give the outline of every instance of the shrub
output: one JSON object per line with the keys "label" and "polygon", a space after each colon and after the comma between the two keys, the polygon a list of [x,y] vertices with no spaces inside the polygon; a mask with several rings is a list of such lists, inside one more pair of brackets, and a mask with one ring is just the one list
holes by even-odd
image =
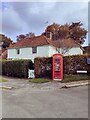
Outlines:
{"label": "shrub", "polygon": [[2,75],[2,61],[0,61],[0,75]]}
{"label": "shrub", "polygon": [[14,77],[18,77],[23,78],[21,77],[26,78],[28,77],[28,69],[34,69],[34,66],[31,60],[11,60],[13,61],[9,60],[4,61],[6,60],[2,61],[2,75],[5,75]]}
{"label": "shrub", "polygon": [[65,56],[63,60],[64,60],[64,74],[75,74],[77,70],[87,70],[89,74],[90,72],[89,68],[90,66],[90,65],[87,64],[87,58],[90,57],[90,55],[75,55],[71,56]]}
{"label": "shrub", "polygon": [[44,57],[42,58],[35,58],[34,62],[34,66],[35,70],[34,68],[35,72],[35,77],[37,78],[41,77],[39,78],[51,78],[52,70],[51,66],[52,68],[51,62],[52,64],[52,58],[51,57],[49,58]]}
{"label": "shrub", "polygon": [[[90,65],[87,64],[87,59],[88,57],[89,59],[90,55],[75,55],[71,56],[64,56],[63,59],[63,70],[64,74],[76,74],[76,71],[79,70],[87,70],[89,75],[90,73]],[[52,58],[50,57],[48,58],[45,57],[41,58],[35,58],[34,64],[35,76],[36,78],[40,78],[38,77],[43,78],[50,78],[51,80],[52,76]]]}

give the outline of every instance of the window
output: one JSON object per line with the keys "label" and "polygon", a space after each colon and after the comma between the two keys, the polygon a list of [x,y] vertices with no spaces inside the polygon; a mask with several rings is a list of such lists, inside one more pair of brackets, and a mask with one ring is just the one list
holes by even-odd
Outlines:
{"label": "window", "polygon": [[17,54],[20,54],[20,49],[17,49]]}
{"label": "window", "polygon": [[37,53],[37,47],[32,47],[32,53]]}

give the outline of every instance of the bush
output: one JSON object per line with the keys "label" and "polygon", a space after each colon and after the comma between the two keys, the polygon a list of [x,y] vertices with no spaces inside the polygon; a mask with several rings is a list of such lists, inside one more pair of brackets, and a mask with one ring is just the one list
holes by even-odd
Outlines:
{"label": "bush", "polygon": [[2,75],[6,75],[9,76],[23,78],[21,77],[26,78],[28,77],[28,69],[34,69],[34,66],[31,60],[11,60],[13,61],[9,60],[4,61],[6,60],[2,61]]}
{"label": "bush", "polygon": [[75,74],[77,70],[87,70],[89,74],[90,72],[90,68],[89,70],[90,65],[87,64],[87,58],[90,57],[90,55],[76,55],[72,56],[65,56],[63,60],[64,60],[64,74]]}
{"label": "bush", "polygon": [[[72,56],[64,56],[63,59],[63,70],[64,74],[76,74],[76,71],[79,70],[87,70],[89,75],[90,73],[90,65],[87,64],[87,58],[90,58],[90,55],[74,55]],[[45,57],[41,58],[35,58],[34,64],[35,76],[36,78],[40,78],[38,77],[43,78],[50,78],[51,80],[52,76],[52,58],[50,57],[48,58]]]}
{"label": "bush", "polygon": [[2,61],[0,61],[0,75],[2,75]]}
{"label": "bush", "polygon": [[35,70],[34,68],[35,72],[35,77],[37,78],[41,77],[39,78],[51,78],[52,70],[51,66],[52,68],[51,62],[52,64],[52,58],[51,57],[49,58],[44,57],[42,58],[35,58],[34,62],[34,66]]}

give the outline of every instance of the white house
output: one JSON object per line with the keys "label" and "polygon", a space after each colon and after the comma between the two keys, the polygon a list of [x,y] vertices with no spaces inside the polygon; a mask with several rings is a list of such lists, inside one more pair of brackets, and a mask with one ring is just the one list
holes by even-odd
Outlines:
{"label": "white house", "polygon": [[39,57],[50,57],[54,54],[56,53],[60,53],[64,55],[72,55],[83,54],[83,51],[81,46],[74,41],[70,39],[64,40],[59,40],[61,41],[57,40],[53,41],[49,38],[45,37],[47,36],[42,35],[40,36],[36,36],[32,38],[26,38],[15,43],[16,44],[10,45],[10,47],[8,49],[8,54],[7,59],[29,59],[34,60],[34,58]]}

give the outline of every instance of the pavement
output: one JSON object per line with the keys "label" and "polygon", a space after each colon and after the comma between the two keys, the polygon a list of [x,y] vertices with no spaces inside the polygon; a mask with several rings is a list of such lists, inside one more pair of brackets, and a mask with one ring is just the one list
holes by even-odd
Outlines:
{"label": "pavement", "polygon": [[78,81],[66,83],[66,84],[62,86],[62,88],[66,88],[75,87],[81,86],[90,85],[90,84],[89,80],[84,80],[82,81]]}
{"label": "pavement", "polygon": [[38,83],[32,83],[28,81],[30,80],[26,79],[21,79],[15,78],[17,79],[13,78],[12,78],[4,76],[3,78],[8,80],[8,82],[6,82],[0,83],[0,88],[7,89],[19,89],[25,87],[23,88],[28,87],[32,89],[30,90],[39,89],[39,90],[42,89],[48,90],[49,88],[49,90],[53,89],[54,90],[64,88],[77,87],[78,86],[89,85],[90,83],[88,80],[81,81],[71,82],[66,83],[62,83],[58,81],[53,81],[45,83],[39,84],[40,83],[36,84]]}
{"label": "pavement", "polygon": [[8,89],[16,89],[25,88],[29,88],[31,90],[54,90],[59,89],[66,84],[63,83],[54,81],[52,82],[53,81],[45,83],[42,83],[38,84],[40,83],[36,84],[38,83],[33,83],[29,82],[29,79],[20,79],[16,78],[18,79],[7,77],[3,77],[3,78],[8,80],[8,82],[6,82],[0,83],[1,88]]}
{"label": "pavement", "polygon": [[[0,97],[0,101],[2,101],[2,117],[5,118],[88,118],[88,86],[86,85],[75,87],[70,87],[67,89],[62,87],[64,86],[73,83],[68,83],[54,82],[50,82],[41,84],[29,83],[28,80],[22,79],[17,79],[5,77],[2,78],[5,78],[9,81],[4,83],[3,82],[2,86],[10,87],[13,89],[6,89],[0,90],[0,93],[2,93],[2,97]],[[82,84],[84,82],[83,80]],[[74,84],[76,83],[75,81]],[[80,82],[81,84],[81,81]]]}
{"label": "pavement", "polygon": [[3,90],[2,93],[2,117],[5,118],[88,118],[88,87],[86,86],[78,86],[80,87],[75,87],[67,89],[51,90],[32,90],[28,88],[24,88],[8,90]]}

